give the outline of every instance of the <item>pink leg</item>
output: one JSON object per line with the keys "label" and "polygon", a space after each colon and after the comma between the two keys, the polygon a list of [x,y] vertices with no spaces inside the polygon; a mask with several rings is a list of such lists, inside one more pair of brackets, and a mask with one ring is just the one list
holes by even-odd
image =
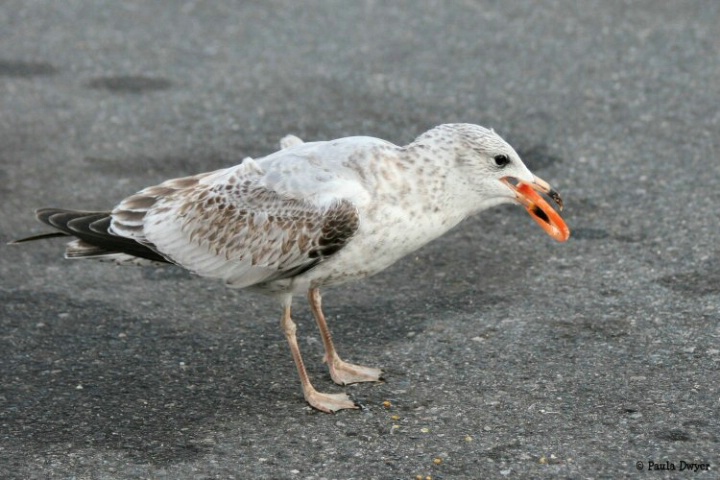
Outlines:
{"label": "pink leg", "polygon": [[334,382],[341,385],[363,382],[379,381],[382,373],[380,369],[351,364],[341,360],[336,351],[322,310],[320,293],[318,288],[311,288],[308,292],[308,299],[320,331],[325,350],[325,356],[324,360],[328,364],[331,376]]}
{"label": "pink leg", "polygon": [[281,325],[284,333],[288,341],[293,358],[297,368],[300,379],[305,400],[313,407],[323,412],[330,413],[343,409],[355,409],[359,407],[344,393],[334,394],[327,394],[321,393],[315,390],[311,383],[305,368],[297,342],[296,335],[296,325],[291,318],[291,309],[290,305],[285,305]]}

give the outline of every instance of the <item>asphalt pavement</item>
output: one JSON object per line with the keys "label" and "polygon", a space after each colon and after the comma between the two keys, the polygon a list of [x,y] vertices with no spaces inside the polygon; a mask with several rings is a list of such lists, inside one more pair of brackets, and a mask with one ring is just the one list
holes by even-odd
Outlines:
{"label": "asphalt pavement", "polygon": [[[12,0],[0,4],[0,479],[211,479],[718,478],[720,474],[720,216],[720,1],[642,1],[434,2],[404,1],[143,2]],[[518,149],[528,166],[562,192],[572,237],[566,244],[555,244],[520,207],[506,206],[482,213],[372,279],[325,291],[324,304],[340,353],[349,360],[385,369],[385,383],[335,387],[321,362],[322,346],[305,300],[296,299],[299,340],[317,388],[350,393],[365,408],[329,415],[313,411],[304,403],[292,360],[279,326],[281,309],[270,299],[226,288],[171,267],[119,267],[106,263],[64,261],[62,240],[7,247],[9,240],[45,231],[32,215],[36,207],[107,209],[127,195],[168,178],[217,169],[275,151],[279,139],[290,132],[308,141],[369,134],[403,145],[436,124],[463,121],[492,127]]]}

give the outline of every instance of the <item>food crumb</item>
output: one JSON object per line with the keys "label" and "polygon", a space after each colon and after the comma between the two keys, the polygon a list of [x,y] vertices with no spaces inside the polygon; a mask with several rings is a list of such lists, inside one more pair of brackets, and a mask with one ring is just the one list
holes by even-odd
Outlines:
{"label": "food crumb", "polygon": [[392,407],[392,403],[390,401],[386,400],[387,401],[384,401],[382,405],[383,405],[384,408],[389,409]]}
{"label": "food crumb", "polygon": [[433,463],[436,465],[441,465],[443,461],[441,458],[437,457],[438,458],[434,458]]}
{"label": "food crumb", "polygon": [[466,435],[464,439],[467,442],[472,442],[473,440],[473,439],[470,435]]}

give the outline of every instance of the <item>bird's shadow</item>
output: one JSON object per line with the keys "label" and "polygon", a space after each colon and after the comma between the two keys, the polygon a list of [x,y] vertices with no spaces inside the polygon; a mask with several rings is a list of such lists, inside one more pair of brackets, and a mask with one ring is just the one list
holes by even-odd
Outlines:
{"label": "bird's shadow", "polygon": [[[11,435],[12,448],[41,452],[66,452],[69,444],[74,448],[122,450],[129,458],[142,462],[165,463],[188,461],[212,448],[196,439],[204,438],[240,418],[263,415],[288,403],[294,416],[302,413],[304,406],[292,360],[279,327],[280,311],[267,313],[278,317],[276,321],[235,320],[235,314],[228,314],[228,322],[213,323],[212,329],[200,322],[188,324],[164,318],[152,307],[145,316],[132,313],[111,302],[83,300],[67,295],[29,290],[0,290],[0,322],[3,334],[0,340],[2,421]],[[457,284],[425,275],[440,264],[457,260],[441,245],[426,252],[433,262],[406,262],[398,267],[402,273],[417,279],[409,285],[396,285],[393,275],[328,291],[324,307],[340,351],[349,361],[382,367],[383,352],[423,331],[437,315],[477,311],[479,303],[487,307],[503,300],[500,296],[473,288],[462,280]],[[319,360],[323,349],[306,302],[298,299],[293,314],[300,327],[298,335],[310,374],[320,389],[332,389],[326,369]],[[185,273],[162,269],[151,274],[143,270],[144,278],[190,281]],[[442,294],[434,290],[442,283]]]}
{"label": "bird's shadow", "polygon": [[[302,400],[291,361],[278,328],[266,322],[244,326],[233,325],[223,332],[210,332],[201,328],[182,331],[169,322],[152,321],[130,315],[104,302],[79,300],[63,295],[22,290],[0,290],[2,368],[0,372],[2,422],[15,449],[66,452],[69,444],[74,448],[106,448],[124,451],[130,458],[157,463],[187,460],[202,453],[203,446],[193,440],[239,414],[252,415],[273,408],[279,398]],[[277,328],[278,335],[267,334]]]}

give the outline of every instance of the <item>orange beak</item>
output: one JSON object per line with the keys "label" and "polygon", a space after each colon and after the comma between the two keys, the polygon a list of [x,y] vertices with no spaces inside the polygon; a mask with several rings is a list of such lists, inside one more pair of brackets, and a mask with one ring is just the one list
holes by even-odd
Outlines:
{"label": "orange beak", "polygon": [[520,180],[515,186],[511,180],[517,180],[509,177],[502,180],[515,192],[517,202],[524,206],[530,215],[543,229],[550,236],[557,241],[564,242],[569,238],[570,233],[569,229],[559,214],[536,192],[540,192],[549,196],[557,205],[560,212],[563,207],[563,202],[559,194],[546,182],[538,177],[534,177],[533,183],[527,183]]}

